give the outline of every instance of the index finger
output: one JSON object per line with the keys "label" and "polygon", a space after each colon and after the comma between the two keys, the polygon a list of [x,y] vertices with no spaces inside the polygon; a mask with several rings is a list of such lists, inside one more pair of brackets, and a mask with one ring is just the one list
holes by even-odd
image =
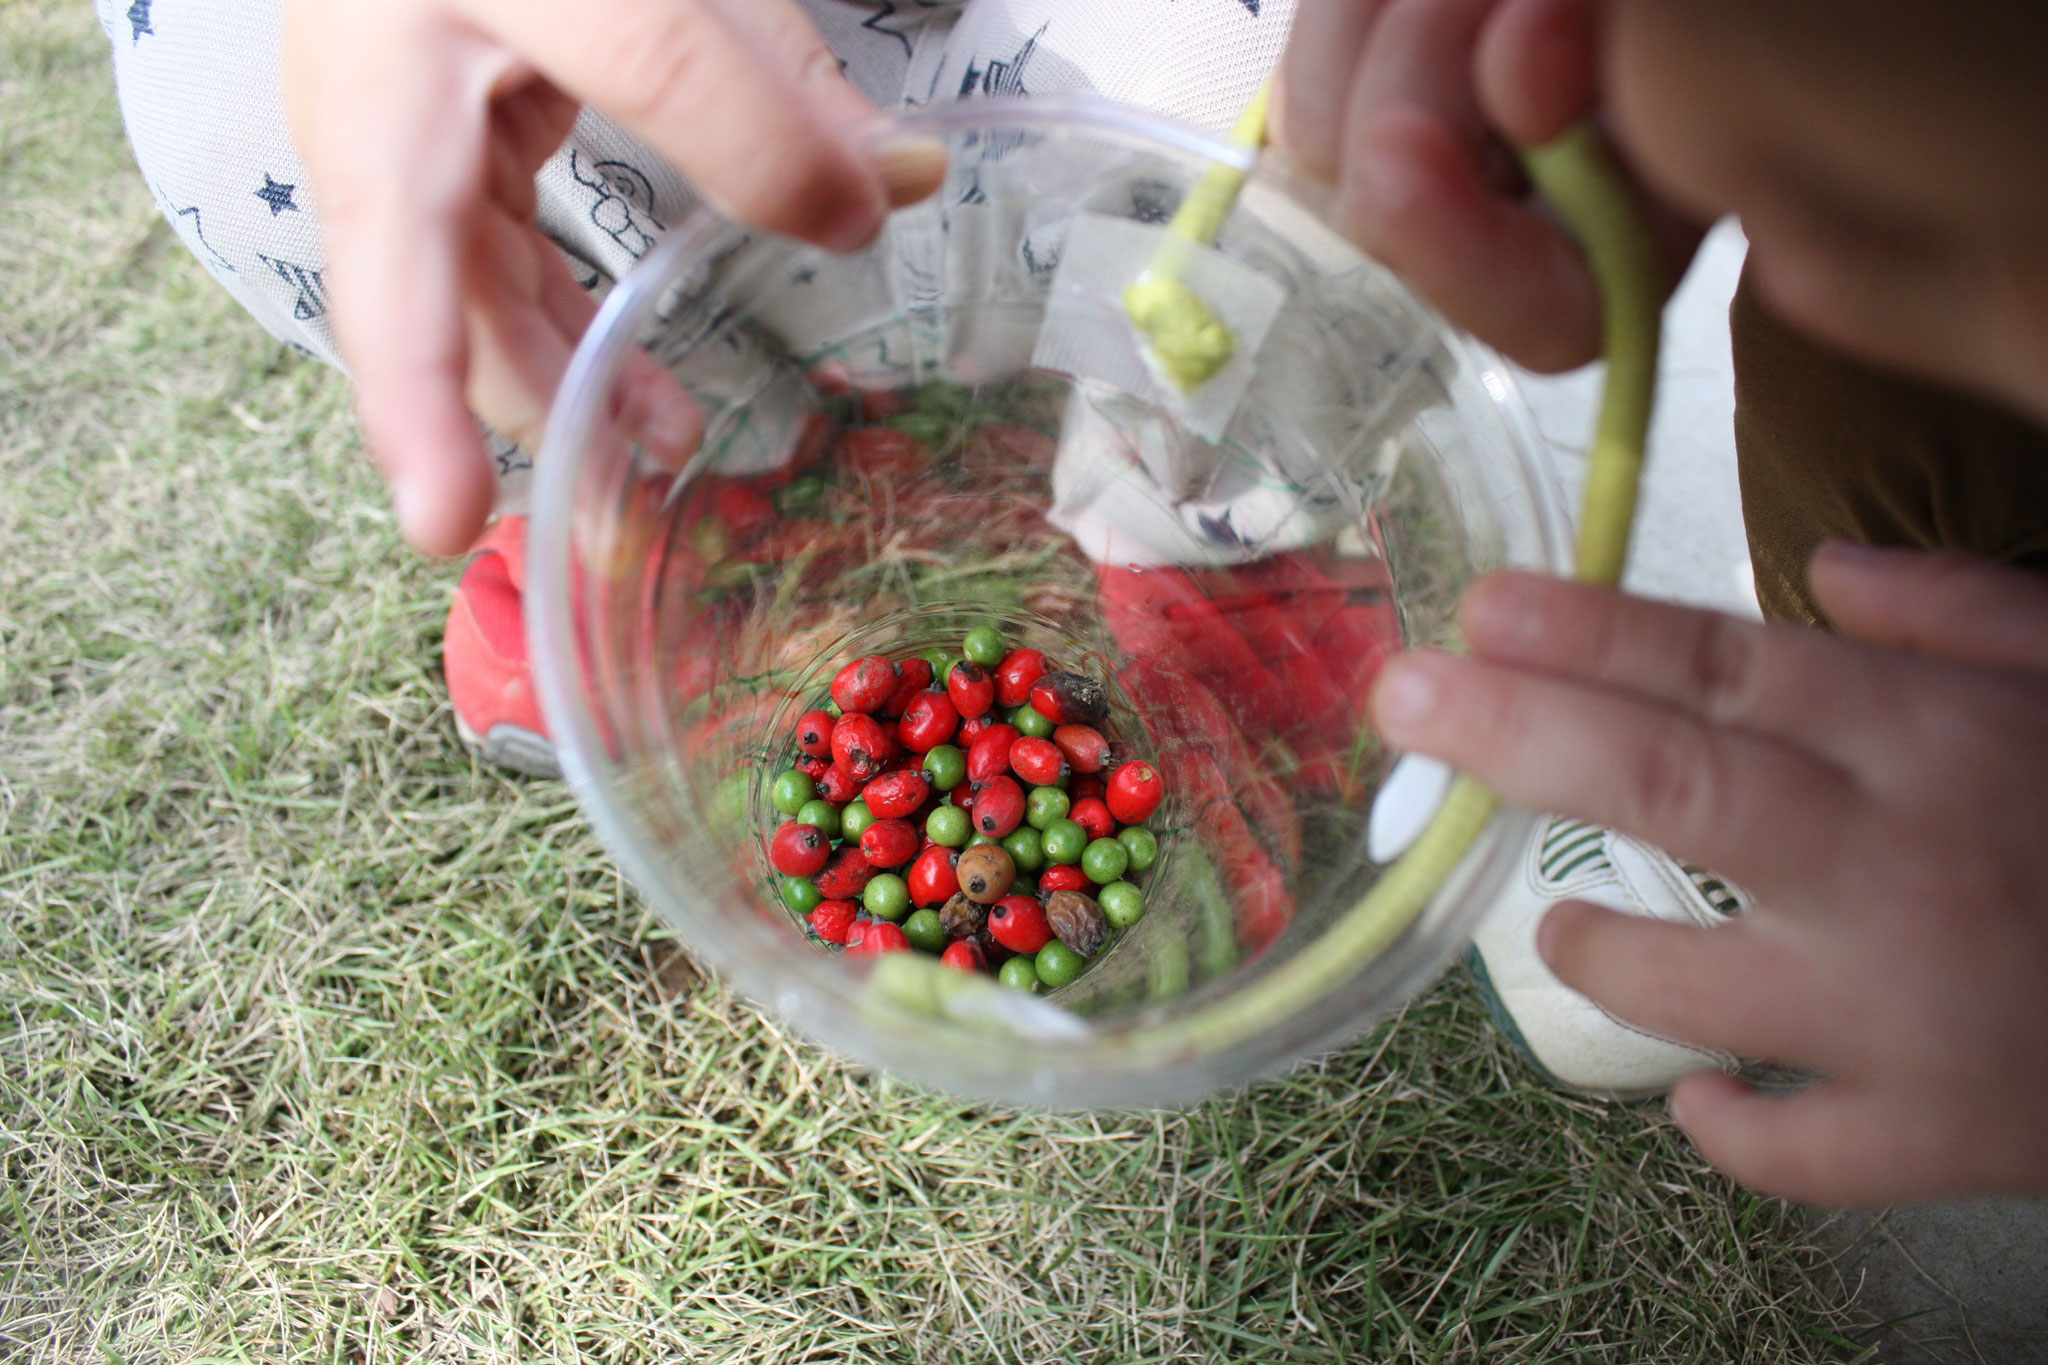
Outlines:
{"label": "index finger", "polygon": [[1781,887],[1808,885],[1839,865],[1839,849],[1855,835],[1869,798],[1846,772],[1807,750],[1730,726],[1716,726],[1664,703],[1566,678],[1472,659],[1423,652],[1402,657],[1385,669],[1373,699],[1373,718],[1389,742],[1436,757],[1474,776],[1523,808],[1554,811],[1619,829],[1728,875],[1765,898]]}
{"label": "index finger", "polygon": [[[460,554],[481,528],[495,493],[495,480],[463,392],[469,357],[465,320],[458,291],[469,216],[478,197],[487,129],[484,102],[473,89],[497,69],[431,14],[388,6],[324,28],[317,43],[306,35],[309,6],[287,8],[286,87],[290,126],[316,186],[328,264],[334,332],[355,387],[366,440],[389,483],[403,533],[423,553]],[[404,152],[405,174],[394,174],[392,157]]]}

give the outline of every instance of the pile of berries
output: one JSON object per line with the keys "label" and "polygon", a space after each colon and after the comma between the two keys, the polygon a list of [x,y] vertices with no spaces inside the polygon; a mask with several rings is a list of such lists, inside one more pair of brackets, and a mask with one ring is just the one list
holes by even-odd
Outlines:
{"label": "pile of berries", "polygon": [[1107,693],[1095,678],[1053,668],[1038,649],[1008,648],[995,627],[970,630],[959,657],[940,651],[898,661],[871,655],[844,665],[832,682],[830,704],[799,717],[794,764],[774,779],[769,797],[784,819],[767,842],[786,903],[805,916],[814,937],[856,955],[922,950],[961,970],[997,974],[1005,984],[1028,990],[1064,986],[1146,911],[1145,895],[1130,878],[1154,866],[1159,841],[1144,825],[1165,796],[1161,772],[1104,735]]}

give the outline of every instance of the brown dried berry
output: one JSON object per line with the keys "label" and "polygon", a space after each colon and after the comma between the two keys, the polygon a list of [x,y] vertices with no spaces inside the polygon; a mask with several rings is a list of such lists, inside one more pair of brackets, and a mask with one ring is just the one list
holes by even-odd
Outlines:
{"label": "brown dried berry", "polygon": [[1000,943],[985,924],[974,935],[973,940],[982,951],[989,969],[993,971],[1015,954],[1008,947]]}
{"label": "brown dried berry", "polygon": [[971,900],[984,906],[1007,894],[1015,879],[1015,866],[1010,854],[998,844],[984,844],[969,848],[962,854],[955,871],[962,892]]}
{"label": "brown dried berry", "polygon": [[986,917],[986,907],[975,903],[963,893],[956,893],[941,907],[939,913],[941,925],[948,936],[957,939],[973,935],[983,927]]}
{"label": "brown dried berry", "polygon": [[1084,957],[1091,957],[1101,949],[1108,936],[1108,927],[1104,915],[1094,900],[1077,891],[1056,891],[1047,899],[1046,906],[1047,920],[1059,941]]}

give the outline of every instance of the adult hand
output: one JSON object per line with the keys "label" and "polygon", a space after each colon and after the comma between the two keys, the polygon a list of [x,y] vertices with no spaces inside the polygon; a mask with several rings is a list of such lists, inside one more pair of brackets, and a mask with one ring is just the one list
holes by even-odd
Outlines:
{"label": "adult hand", "polygon": [[[534,439],[575,342],[595,310],[555,250],[534,228],[534,173],[567,135],[583,100],[601,109],[674,162],[714,204],[748,221],[839,249],[870,240],[889,204],[919,198],[937,183],[932,149],[864,149],[859,129],[876,118],[793,0],[585,0],[572,7],[541,0],[358,0],[343,11],[308,0],[289,0],[284,47],[288,114],[322,213],[337,339],[358,390],[359,411],[409,540],[426,553],[456,554],[470,545],[489,512],[495,485],[471,413],[525,443]],[[684,394],[648,366],[635,388],[643,426],[671,443],[692,441],[696,418]]]}
{"label": "adult hand", "polygon": [[[1302,0],[1281,66],[1275,105],[1274,141],[1303,170],[1337,185],[1340,220],[1359,244],[1410,282],[1452,321],[1538,371],[1563,370],[1595,358],[1601,338],[1598,292],[1573,238],[1530,193],[1511,148],[1546,143],[1594,114],[1599,104],[1597,0]],[[1700,230],[1659,209],[1655,216],[1677,279],[1698,242]]]}
{"label": "adult hand", "polygon": [[1375,697],[1375,718],[1389,739],[1470,771],[1514,802],[1610,824],[1733,877],[1757,895],[1757,914],[1712,931],[1649,921],[1569,902],[1550,911],[1538,943],[1559,977],[1627,1019],[1661,1034],[1820,1072],[1823,1080],[1791,1096],[1768,1095],[1718,1073],[1690,1076],[1672,1093],[1672,1112],[1707,1157],[1742,1182],[1785,1197],[1824,1203],[1876,1202],[1977,1192],[2048,1192],[2048,633],[2048,582],[1972,558],[1832,545],[1815,558],[1815,593],[1841,634],[1762,626],[1547,579],[1501,575],[1475,587],[1462,614],[1474,657],[1417,655],[1390,666]]}

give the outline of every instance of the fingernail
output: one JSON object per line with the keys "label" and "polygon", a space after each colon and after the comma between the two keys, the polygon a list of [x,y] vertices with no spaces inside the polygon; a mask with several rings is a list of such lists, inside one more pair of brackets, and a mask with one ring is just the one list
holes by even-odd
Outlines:
{"label": "fingernail", "polygon": [[1441,690],[1436,663],[1424,655],[1398,660],[1390,666],[1373,694],[1373,714],[1377,727],[1385,738],[1397,744],[1405,743],[1420,734],[1437,705]]}
{"label": "fingernail", "polygon": [[1419,195],[1418,182],[1407,159],[1391,149],[1374,146],[1369,140],[1350,160],[1341,173],[1339,201],[1342,220],[1369,250],[1386,252],[1385,225]]}
{"label": "fingernail", "polygon": [[1881,564],[1893,560],[1903,552],[1895,548],[1877,546],[1849,540],[1836,539],[1825,542],[1815,553],[1815,559],[1862,567]]}
{"label": "fingernail", "polygon": [[947,166],[947,152],[943,142],[927,135],[895,133],[884,137],[874,145],[872,157],[890,203],[899,207],[922,200],[936,190],[945,177]]}
{"label": "fingernail", "polygon": [[1518,575],[1491,577],[1477,584],[1465,600],[1461,618],[1467,637],[1476,646],[1482,645],[1501,652],[1519,653],[1542,637],[1545,627],[1526,581]]}
{"label": "fingernail", "polygon": [[415,547],[425,549],[421,538],[428,509],[426,490],[419,487],[415,481],[401,477],[393,479],[389,485],[394,513],[402,536]]}
{"label": "fingernail", "polygon": [[1692,1104],[1688,1097],[1689,1089],[1681,1084],[1669,1093],[1667,1104],[1672,1121],[1680,1127],[1689,1127]]}

